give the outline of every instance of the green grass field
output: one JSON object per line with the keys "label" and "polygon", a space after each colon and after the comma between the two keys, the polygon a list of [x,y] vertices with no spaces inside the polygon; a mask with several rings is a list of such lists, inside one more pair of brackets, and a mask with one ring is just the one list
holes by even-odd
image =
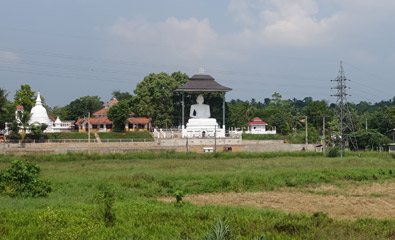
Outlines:
{"label": "green grass field", "polygon": [[[374,183],[395,182],[395,156],[387,153],[362,153],[361,157],[349,153],[345,158],[327,158],[317,153],[223,153],[204,154],[167,152],[163,153],[95,154],[90,155],[80,154],[5,156],[0,156],[0,169],[6,168],[12,160],[23,159],[37,162],[41,169],[41,178],[49,180],[52,184],[53,191],[45,198],[25,199],[0,196],[0,239],[204,239],[217,218],[229,223],[234,239],[253,239],[264,234],[267,239],[395,239],[395,220],[360,219],[355,221],[331,219],[323,213],[309,214],[289,214],[285,212],[244,207],[214,206],[201,206],[188,203],[181,204],[161,202],[155,199],[161,196],[173,196],[174,192],[181,191],[186,195],[201,193],[271,191],[281,187],[302,188],[327,184],[338,186],[350,186]],[[112,210],[116,218],[113,226],[107,226],[101,215],[99,206],[94,200],[103,189],[108,189],[115,194],[115,200]]]}
{"label": "green grass field", "polygon": [[145,132],[102,132],[98,133],[101,139],[143,139],[141,138],[149,139],[153,139],[153,138],[149,132],[143,131]]}
{"label": "green grass field", "polygon": [[[71,132],[60,132],[58,133],[47,133],[44,135],[48,136],[48,139],[88,139],[88,135],[87,133]],[[93,133],[91,133],[91,139],[95,139],[95,137]]]}

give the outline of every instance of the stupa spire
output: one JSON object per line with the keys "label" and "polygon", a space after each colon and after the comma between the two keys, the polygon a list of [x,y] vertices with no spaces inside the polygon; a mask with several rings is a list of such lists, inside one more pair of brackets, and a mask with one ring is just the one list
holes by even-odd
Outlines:
{"label": "stupa spire", "polygon": [[39,90],[37,95],[36,102],[36,106],[41,105],[42,105],[42,100],[41,99],[40,92]]}

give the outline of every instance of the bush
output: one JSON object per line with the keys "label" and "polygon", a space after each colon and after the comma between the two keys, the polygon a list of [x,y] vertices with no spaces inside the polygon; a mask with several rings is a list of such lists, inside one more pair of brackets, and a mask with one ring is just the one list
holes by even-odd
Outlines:
{"label": "bush", "polygon": [[338,147],[332,147],[328,149],[326,155],[328,157],[339,157],[340,155],[340,151]]}
{"label": "bush", "polygon": [[233,239],[230,226],[224,221],[223,221],[220,219],[216,219],[216,221],[214,225],[212,226],[211,230],[207,235],[205,238],[207,240],[228,240]]}
{"label": "bush", "polygon": [[27,161],[16,160],[12,162],[11,166],[7,168],[0,171],[0,193],[13,197],[42,197],[47,196],[51,189],[50,185],[48,181],[40,181],[38,177],[40,170],[39,166],[35,163]]}
{"label": "bush", "polygon": [[115,214],[113,209],[113,205],[115,200],[115,194],[106,187],[105,187],[101,189],[100,189],[99,193],[95,196],[94,200],[98,203],[101,216],[103,220],[107,227],[110,227],[114,225],[116,219]]}
{"label": "bush", "polygon": [[185,196],[183,192],[181,191],[177,191],[174,193],[175,199],[176,197],[176,202],[180,204],[182,204],[183,197]]}

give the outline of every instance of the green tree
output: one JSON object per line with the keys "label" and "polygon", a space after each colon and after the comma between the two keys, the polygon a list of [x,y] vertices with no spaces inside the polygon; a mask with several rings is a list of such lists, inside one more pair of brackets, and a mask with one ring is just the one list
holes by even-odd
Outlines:
{"label": "green tree", "polygon": [[141,116],[150,117],[156,126],[168,128],[174,125],[175,108],[173,92],[176,88],[183,84],[185,80],[181,73],[175,73],[171,76],[164,72],[157,74],[152,73],[145,77],[143,81],[139,83],[134,91],[135,95],[131,101],[132,110],[138,115]]}
{"label": "green tree", "polygon": [[115,97],[118,101],[129,100],[133,97],[129,92],[121,92],[120,90],[116,90],[112,92],[113,97]]}
{"label": "green tree", "polygon": [[89,111],[91,115],[95,112],[103,108],[103,103],[98,96],[85,96],[77,99],[71,102],[65,107],[63,111],[65,111],[64,116],[65,114],[64,119],[71,120],[76,120],[81,117],[87,116]]}
{"label": "green tree", "polygon": [[30,137],[33,139],[43,139],[45,136],[43,134],[45,130],[46,130],[48,126],[46,124],[34,125],[33,124],[29,126],[30,133]]}
{"label": "green tree", "polygon": [[323,116],[332,116],[333,114],[328,107],[327,103],[323,100],[320,101],[313,101],[309,102],[303,110],[304,116],[305,114],[308,118],[308,122],[309,126],[313,126],[314,127],[318,130],[322,130],[322,126]]}
{"label": "green tree", "polygon": [[[351,137],[354,137],[356,140],[360,149],[371,150],[373,150],[377,148],[377,147],[381,147],[386,144],[391,143],[391,140],[386,136],[380,133],[376,130],[362,130],[351,134]],[[351,143],[350,147],[352,148],[354,147]]]}
{"label": "green tree", "polygon": [[120,131],[124,131],[127,118],[129,118],[131,111],[128,105],[127,101],[123,100],[125,101],[120,101],[118,104],[114,105],[108,110],[107,115],[108,119],[110,119],[114,124],[114,130],[120,132]]}
{"label": "green tree", "polygon": [[35,103],[35,92],[31,90],[31,89],[30,85],[26,84],[25,85],[21,85],[21,87],[18,91],[17,89],[15,96],[14,94],[14,104],[17,105],[22,105],[24,108],[24,112],[26,113],[30,113],[31,110]]}
{"label": "green tree", "polygon": [[14,118],[14,107],[12,103],[8,101],[7,96],[8,96],[8,92],[5,89],[1,88],[0,89],[0,129],[4,129],[5,127],[5,123],[8,122],[12,122]]}
{"label": "green tree", "polygon": [[[177,125],[181,125],[182,123],[182,94],[178,92],[173,92],[173,104],[174,108],[173,119],[173,124]],[[177,83],[177,87],[178,87],[184,84],[189,81],[189,77],[187,74],[179,72],[175,72],[171,75]],[[186,105],[190,104],[192,101],[193,96],[192,96],[188,94],[184,96],[184,100]],[[185,122],[188,116],[187,114],[183,117],[187,117],[184,120]]]}

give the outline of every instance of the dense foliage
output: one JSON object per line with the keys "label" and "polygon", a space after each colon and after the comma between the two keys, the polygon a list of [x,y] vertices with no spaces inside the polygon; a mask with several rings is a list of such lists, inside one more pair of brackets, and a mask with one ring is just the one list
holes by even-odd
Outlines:
{"label": "dense foliage", "polygon": [[[322,100],[313,100],[310,96],[302,99],[283,99],[280,93],[276,92],[270,97],[265,97],[261,103],[255,99],[248,100],[232,99],[226,105],[226,128],[233,128],[246,129],[246,124],[254,117],[259,117],[268,124],[267,128],[276,127],[278,134],[284,137],[279,137],[293,143],[304,143],[303,134],[306,124],[300,120],[307,119],[308,124],[308,143],[321,143],[325,131],[326,141],[334,143],[333,139],[339,134],[340,122],[334,117],[336,110],[336,105]],[[180,72],[175,72],[170,75],[162,72],[157,74],[153,73],[149,74],[137,85],[133,95],[128,92],[122,92],[116,89],[112,94],[121,102],[127,102],[130,109],[138,117],[146,117],[151,118],[154,127],[167,128],[180,126],[182,122],[181,105],[182,98],[180,93],[174,92],[175,89],[188,81],[188,75]],[[350,110],[351,116],[350,120],[354,128],[352,135],[362,141],[360,145],[362,149],[374,149],[388,142],[388,138],[394,140],[395,132],[391,129],[395,129],[395,98],[375,103],[366,102],[354,103],[347,103],[346,107]],[[84,96],[73,101],[64,107],[54,107],[48,111],[54,115],[59,116],[63,120],[76,120],[102,108],[102,102],[98,96]],[[15,104],[22,104],[26,110],[30,110],[34,103],[34,94],[29,85],[22,85],[15,95],[14,103],[7,100],[8,92],[0,87],[0,128],[4,128],[4,123],[14,121]],[[219,124],[223,126],[222,105],[223,95],[216,93],[204,93],[205,103],[211,106],[211,117],[216,118]],[[185,110],[184,124],[189,118],[189,111],[191,104],[195,104],[197,93],[184,94]],[[127,107],[123,107],[124,113],[118,111],[113,117],[110,111],[111,119],[115,120],[115,125],[122,125],[121,120],[125,119]],[[22,122],[14,126],[20,129],[28,129],[27,123],[30,116],[27,112],[23,115]],[[362,130],[374,131],[368,134],[373,134],[368,144],[365,140],[367,135]]]}
{"label": "dense foliage", "polygon": [[[12,159],[20,160],[29,159],[37,161],[45,174],[45,178],[51,181],[54,191],[46,198],[31,199],[11,198],[0,195],[1,239],[17,239],[24,235],[31,239],[205,239],[214,235],[221,235],[239,239],[275,239],[394,239],[394,219],[376,219],[340,220],[333,218],[322,212],[308,213],[289,213],[273,210],[234,206],[203,206],[192,204],[184,200],[182,204],[159,202],[156,198],[165,195],[175,200],[174,194],[181,191],[186,196],[196,193],[266,191],[270,191],[283,187],[293,190],[317,188],[322,184],[342,187],[370,184],[390,183],[395,181],[395,167],[393,157],[387,153],[363,153],[360,159],[351,153],[344,158],[325,158],[322,154],[309,152],[285,153],[240,153],[192,154],[167,152],[163,153],[93,154],[28,155],[22,156],[0,156],[0,168],[5,168]],[[344,197],[341,192],[311,193],[310,195],[319,197],[329,195]]]}
{"label": "dense foliage", "polygon": [[47,196],[51,189],[49,182],[40,180],[39,181],[38,177],[40,170],[39,166],[35,163],[27,161],[15,160],[17,161],[13,161],[9,167],[0,171],[0,193],[12,197],[40,197]]}
{"label": "dense foliage", "polygon": [[160,127],[171,128],[174,123],[175,108],[180,104],[174,101],[176,98],[173,92],[176,88],[187,82],[188,76],[179,72],[173,73],[171,76],[163,72],[162,73],[156,74],[152,73],[145,77],[143,81],[137,84],[135,91],[134,89],[135,97],[131,101],[131,109],[140,116],[151,117],[154,125]]}
{"label": "dense foliage", "polygon": [[131,113],[131,111],[128,105],[127,101],[123,100],[113,106],[108,110],[107,115],[108,119],[112,121],[114,124],[114,130],[118,132],[126,131],[125,130],[125,124],[126,120],[130,117]]}

